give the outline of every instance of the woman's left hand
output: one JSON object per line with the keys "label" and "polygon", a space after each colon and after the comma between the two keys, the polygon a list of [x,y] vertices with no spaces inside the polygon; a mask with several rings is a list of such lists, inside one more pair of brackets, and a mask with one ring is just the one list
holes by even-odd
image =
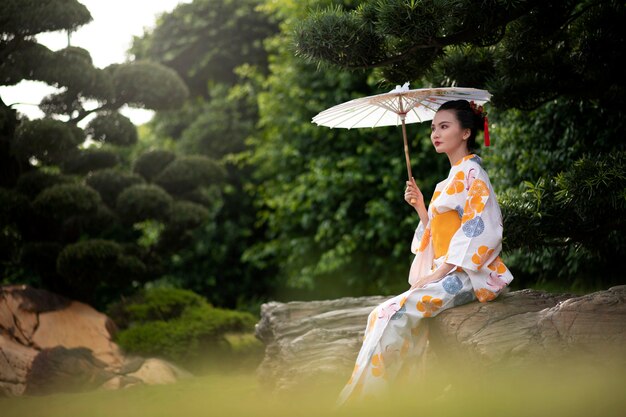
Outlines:
{"label": "woman's left hand", "polygon": [[412,285],[410,289],[413,290],[411,289],[421,288],[432,282],[434,282],[442,278],[435,276],[435,272],[426,276],[422,277],[413,285]]}
{"label": "woman's left hand", "polygon": [[455,265],[444,262],[440,267],[430,274],[420,278],[415,284],[411,286],[410,290],[423,287],[432,282],[440,280],[450,272],[457,266]]}

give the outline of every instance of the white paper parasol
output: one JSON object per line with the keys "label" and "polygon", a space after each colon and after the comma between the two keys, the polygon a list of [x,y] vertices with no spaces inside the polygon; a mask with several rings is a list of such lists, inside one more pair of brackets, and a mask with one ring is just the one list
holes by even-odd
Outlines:
{"label": "white paper parasol", "polygon": [[463,99],[474,102],[478,105],[482,105],[490,99],[491,95],[488,91],[470,88],[451,87],[415,89],[409,90],[409,82],[397,87],[393,90],[387,93],[355,99],[332,107],[321,112],[312,119],[313,123],[332,128],[357,128],[402,125],[405,155],[409,180],[412,176],[407,142],[406,123],[417,123],[432,120],[440,105],[447,101]]}

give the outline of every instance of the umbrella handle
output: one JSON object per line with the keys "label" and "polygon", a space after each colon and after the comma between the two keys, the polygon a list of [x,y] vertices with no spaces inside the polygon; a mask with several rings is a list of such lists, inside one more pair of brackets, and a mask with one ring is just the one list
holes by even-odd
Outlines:
{"label": "umbrella handle", "polygon": [[[407,170],[408,180],[411,181],[412,177],[411,167],[409,155],[409,151],[407,137],[405,119],[404,115],[401,115],[402,126],[402,130],[404,143],[404,151]],[[411,204],[414,204],[418,201],[414,198],[411,198],[410,201]]]}

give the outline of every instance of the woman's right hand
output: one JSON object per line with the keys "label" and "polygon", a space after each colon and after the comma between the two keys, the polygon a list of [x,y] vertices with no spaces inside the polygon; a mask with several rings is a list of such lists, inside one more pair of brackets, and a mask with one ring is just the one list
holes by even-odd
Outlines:
{"label": "woman's right hand", "polygon": [[422,210],[425,210],[425,206],[423,194],[419,188],[416,184],[414,179],[412,176],[411,181],[406,181],[406,187],[404,197],[406,202],[410,205],[415,208],[418,213]]}

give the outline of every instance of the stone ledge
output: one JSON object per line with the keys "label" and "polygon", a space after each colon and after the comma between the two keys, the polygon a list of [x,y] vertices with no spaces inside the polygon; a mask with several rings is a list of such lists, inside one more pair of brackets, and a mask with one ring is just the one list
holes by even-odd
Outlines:
{"label": "stone ledge", "polygon": [[[527,289],[501,295],[497,300],[487,303],[474,302],[444,311],[429,321],[430,336],[429,355],[438,356],[480,364],[520,364],[536,355],[549,356],[561,356],[565,354],[585,354],[599,358],[608,351],[626,364],[626,285],[582,296],[567,294],[554,294]],[[255,329],[257,337],[266,344],[265,358],[256,372],[264,385],[275,391],[288,391],[305,382],[335,380],[349,377],[362,341],[368,314],[376,306],[388,298],[384,296],[374,296],[309,302],[267,303],[262,305],[260,320]]]}

